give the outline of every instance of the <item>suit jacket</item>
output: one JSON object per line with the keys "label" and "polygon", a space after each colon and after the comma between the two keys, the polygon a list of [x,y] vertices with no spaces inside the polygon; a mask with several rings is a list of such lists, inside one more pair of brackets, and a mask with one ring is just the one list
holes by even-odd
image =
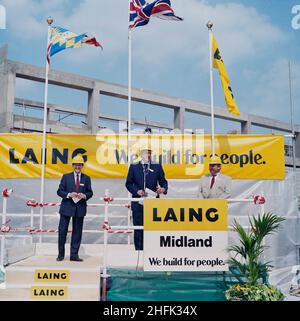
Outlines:
{"label": "suit jacket", "polygon": [[62,201],[60,207],[59,213],[66,216],[74,216],[75,214],[79,217],[86,216],[87,202],[85,202],[93,196],[93,192],[91,186],[91,181],[90,177],[82,173],[81,172],[80,181],[79,193],[82,193],[86,195],[86,200],[82,199],[75,204],[71,198],[67,198],[68,193],[75,192],[76,190],[75,180],[74,176],[74,172],[70,172],[72,173],[64,174],[62,177],[59,187],[57,191],[57,195],[61,197]]}
{"label": "suit jacket", "polygon": [[[144,177],[143,166],[141,162],[130,165],[125,185],[127,189],[132,195],[133,198],[138,198],[140,197],[137,193],[138,190],[144,190]],[[155,192],[157,188],[158,184],[165,189],[165,194],[167,194],[168,187],[168,183],[165,178],[165,174],[161,164],[150,164],[150,168],[146,177],[146,188],[147,188]],[[132,210],[138,209],[138,202],[132,202]]]}
{"label": "suit jacket", "polygon": [[197,197],[200,198],[218,199],[221,198],[225,199],[230,197],[231,193],[231,184],[232,180],[229,176],[219,173],[216,178],[214,185],[213,186],[211,190],[210,187],[210,181],[211,175],[205,175],[200,178],[199,185],[198,193]]}

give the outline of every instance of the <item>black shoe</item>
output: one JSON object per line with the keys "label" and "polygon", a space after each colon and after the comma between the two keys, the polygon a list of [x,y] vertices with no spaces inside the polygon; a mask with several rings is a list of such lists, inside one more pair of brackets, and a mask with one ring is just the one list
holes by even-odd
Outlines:
{"label": "black shoe", "polygon": [[81,262],[84,260],[78,257],[77,257],[73,258],[75,257],[70,257],[70,261],[74,261]]}
{"label": "black shoe", "polygon": [[64,257],[58,256],[56,259],[56,261],[60,261],[64,260]]}

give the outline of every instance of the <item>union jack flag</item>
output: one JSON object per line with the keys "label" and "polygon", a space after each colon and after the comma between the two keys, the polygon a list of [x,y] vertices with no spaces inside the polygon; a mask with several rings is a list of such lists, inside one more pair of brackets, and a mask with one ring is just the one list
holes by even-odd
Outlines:
{"label": "union jack flag", "polygon": [[149,4],[146,0],[131,0],[130,3],[129,24],[129,28],[133,28],[146,25],[149,21],[151,16],[153,16],[165,20],[169,20],[182,21],[183,19],[175,15],[174,11],[171,7],[171,4],[169,0],[157,0]]}

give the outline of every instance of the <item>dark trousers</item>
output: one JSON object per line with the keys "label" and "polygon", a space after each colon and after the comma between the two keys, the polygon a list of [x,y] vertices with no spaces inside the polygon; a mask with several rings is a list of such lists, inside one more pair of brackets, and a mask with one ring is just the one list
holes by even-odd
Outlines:
{"label": "dark trousers", "polygon": [[[72,231],[71,240],[70,253],[70,257],[74,258],[78,257],[79,248],[81,243],[82,235],[83,223],[84,217],[80,217],[74,216],[72,218]],[[60,215],[60,218],[58,230],[58,256],[63,257],[65,256],[65,245],[67,236],[68,228],[71,217],[69,216]]]}
{"label": "dark trousers", "polygon": [[[136,226],[143,226],[143,206],[139,204],[137,209],[135,204],[135,209],[133,209],[132,213],[133,221],[133,225]],[[143,230],[134,230],[134,241],[135,249],[138,250],[143,250],[143,234],[144,236]]]}

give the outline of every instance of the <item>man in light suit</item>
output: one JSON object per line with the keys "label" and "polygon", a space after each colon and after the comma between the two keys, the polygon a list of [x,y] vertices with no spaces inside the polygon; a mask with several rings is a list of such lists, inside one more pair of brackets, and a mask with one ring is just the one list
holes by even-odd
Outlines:
{"label": "man in light suit", "polygon": [[231,185],[232,179],[228,176],[220,173],[221,169],[221,159],[217,156],[212,156],[209,162],[209,166],[210,174],[202,176],[199,181],[198,198],[211,199],[225,199],[231,197]]}
{"label": "man in light suit", "polygon": [[[149,148],[144,146],[140,148],[141,161],[139,163],[130,165],[125,185],[127,189],[132,195],[133,198],[138,198],[146,196],[146,187],[156,193],[158,198],[160,194],[167,194],[168,187],[168,183],[165,177],[164,171],[161,164],[157,163],[158,164],[151,163],[151,149],[147,149]],[[133,225],[138,226],[143,226],[143,206],[137,202],[132,202],[131,205],[133,220]],[[143,250],[143,230],[134,230],[134,242],[136,250]]]}
{"label": "man in light suit", "polygon": [[93,192],[91,186],[91,178],[81,172],[84,165],[84,161],[82,156],[78,155],[72,159],[73,172],[63,175],[57,193],[62,199],[59,212],[60,214],[60,218],[58,230],[58,254],[57,261],[63,261],[65,254],[65,244],[70,220],[72,216],[72,230],[70,252],[70,261],[83,261],[78,255],[80,245],[82,236],[83,222],[87,209],[87,200],[93,196]]}

